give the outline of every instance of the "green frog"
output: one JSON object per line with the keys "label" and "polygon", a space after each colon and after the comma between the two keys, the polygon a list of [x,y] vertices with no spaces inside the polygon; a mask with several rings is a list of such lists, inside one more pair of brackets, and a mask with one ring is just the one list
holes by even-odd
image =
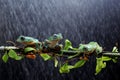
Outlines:
{"label": "green frog", "polygon": [[59,34],[54,34],[47,39],[46,39],[44,43],[45,43],[45,46],[51,48],[55,48],[55,46],[59,44],[58,43],[62,38],[63,40],[63,37],[61,33],[57,33]]}
{"label": "green frog", "polygon": [[94,52],[96,52],[98,54],[102,52],[102,47],[96,42],[91,42],[87,44],[80,44],[79,46],[79,50],[81,53],[90,54]]}
{"label": "green frog", "polygon": [[25,36],[19,36],[17,40],[16,41],[25,45],[25,47],[31,47],[35,48],[35,51],[33,52],[28,52],[25,56],[27,57],[25,58],[35,59],[36,57],[37,56],[33,53],[41,53],[42,47],[42,46],[41,42],[37,39],[31,37]]}
{"label": "green frog", "polygon": [[36,43],[40,43],[39,40],[31,37],[25,36],[19,36],[17,40],[17,42],[18,42],[28,45],[32,45]]}
{"label": "green frog", "polygon": [[26,46],[35,46],[37,48],[35,49],[39,49],[42,48],[41,43],[39,40],[31,37],[25,36],[19,36],[17,40],[16,41],[25,45]]}
{"label": "green frog", "polygon": [[[91,42],[87,44],[80,44],[79,46],[79,50],[82,54],[83,52],[83,58],[84,60],[88,60],[89,55],[95,52],[97,54],[101,53],[103,50],[101,46],[96,42]],[[82,58],[81,57],[81,59],[82,59]]]}
{"label": "green frog", "polygon": [[101,53],[103,50],[101,46],[96,42],[91,42],[87,44],[80,44],[78,49],[79,53],[69,57],[70,58],[72,58],[78,56],[79,56],[82,52],[83,56],[79,58],[81,59],[88,60],[89,55],[95,52],[97,54]]}

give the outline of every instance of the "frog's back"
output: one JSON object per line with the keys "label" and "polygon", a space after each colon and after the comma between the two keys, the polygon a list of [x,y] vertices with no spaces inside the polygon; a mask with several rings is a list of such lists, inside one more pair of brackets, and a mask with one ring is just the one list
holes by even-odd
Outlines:
{"label": "frog's back", "polygon": [[17,40],[17,42],[24,43],[30,43],[28,42],[38,43],[39,41],[39,40],[31,37],[25,36],[19,36]]}

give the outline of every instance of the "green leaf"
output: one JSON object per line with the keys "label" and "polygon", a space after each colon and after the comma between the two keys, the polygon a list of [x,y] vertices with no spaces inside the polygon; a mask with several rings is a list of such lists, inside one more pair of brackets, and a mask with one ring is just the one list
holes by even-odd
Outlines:
{"label": "green leaf", "polygon": [[96,67],[96,71],[95,75],[97,75],[99,73],[101,73],[99,72],[103,69],[97,65]]}
{"label": "green leaf", "polygon": [[[96,58],[97,60],[96,68],[96,72],[95,75],[96,75],[101,72],[102,68],[105,68],[106,66],[106,62],[103,62],[102,57],[100,58]],[[107,60],[106,57],[105,59]]]}
{"label": "green leaf", "polygon": [[31,47],[28,47],[24,49],[24,51],[25,53],[33,51],[35,51],[35,49]]}
{"label": "green leaf", "polygon": [[[112,52],[118,52],[118,48],[116,46],[114,47],[113,48]],[[112,60],[115,64],[116,63],[118,58],[119,57],[113,57]]]}
{"label": "green leaf", "polygon": [[40,55],[44,60],[45,61],[46,61],[52,58],[52,57],[47,54],[43,53],[44,54],[40,54]]}
{"label": "green leaf", "polygon": [[102,56],[102,61],[109,61],[113,58],[111,58],[107,56]]}
{"label": "green leaf", "polygon": [[65,63],[64,65],[60,67],[59,72],[62,73],[69,73],[71,68],[72,69],[75,67],[71,65],[68,65],[68,63]]}
{"label": "green leaf", "polygon": [[113,62],[116,63],[117,63],[117,60],[116,59],[112,59]]}
{"label": "green leaf", "polygon": [[[95,75],[97,75],[102,69],[103,68],[107,67],[106,66],[106,62],[103,61],[110,61],[111,60],[115,63],[118,61],[116,59],[119,57],[113,57],[113,58],[106,56],[102,56],[101,58],[97,58],[96,71]],[[113,52],[118,52],[118,48],[116,47],[114,47],[112,51]]]}
{"label": "green leaf", "polygon": [[77,53],[75,55],[69,56],[68,55],[68,59],[70,59],[74,57],[78,56],[82,53],[79,52]]}
{"label": "green leaf", "polygon": [[96,68],[96,72],[95,75],[97,75],[102,69],[102,64],[101,66],[102,62],[102,58],[96,58],[97,60]]}
{"label": "green leaf", "polygon": [[14,59],[16,60],[20,60],[24,57],[22,56],[18,56],[15,51],[11,49],[8,53],[9,57]]}
{"label": "green leaf", "polygon": [[15,59],[17,55],[15,51],[11,49],[8,53],[9,57],[14,58]]}
{"label": "green leaf", "polygon": [[75,66],[69,65],[68,64],[68,69],[73,69],[74,67]]}
{"label": "green leaf", "polygon": [[75,62],[74,68],[82,67],[84,65],[86,61],[85,60],[82,60],[78,61],[76,64]]}
{"label": "green leaf", "polygon": [[116,46],[114,47],[113,48],[112,52],[118,52],[118,48]]}
{"label": "green leaf", "polygon": [[67,63],[64,64],[64,65],[60,67],[59,72],[62,73],[69,73],[70,71],[70,70]]}
{"label": "green leaf", "polygon": [[7,62],[9,57],[7,53],[7,50],[3,56],[2,55],[2,60],[6,63]]}
{"label": "green leaf", "polygon": [[16,55],[15,60],[20,60],[24,57],[22,56],[17,56]]}
{"label": "green leaf", "polygon": [[56,58],[54,59],[55,65],[53,66],[57,67],[58,65],[58,60]]}
{"label": "green leaf", "polygon": [[106,66],[106,62],[103,62],[102,64],[102,68],[105,68]]}
{"label": "green leaf", "polygon": [[69,50],[67,49],[72,48],[72,44],[67,38],[65,41],[65,45],[64,50]]}

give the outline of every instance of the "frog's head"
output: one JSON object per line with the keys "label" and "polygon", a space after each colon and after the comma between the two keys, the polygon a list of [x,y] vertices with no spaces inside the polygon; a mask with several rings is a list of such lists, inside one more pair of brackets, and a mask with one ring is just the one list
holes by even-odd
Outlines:
{"label": "frog's head", "polygon": [[50,37],[47,39],[51,41],[55,40],[59,40],[63,39],[63,37],[61,33],[57,33],[59,34],[54,34]]}
{"label": "frog's head", "polygon": [[18,42],[22,42],[26,41],[26,40],[25,36],[19,36],[16,41]]}
{"label": "frog's head", "polygon": [[85,45],[87,44],[81,44],[79,46],[79,50],[82,52],[90,51],[88,50],[89,48]]}
{"label": "frog's head", "polygon": [[89,52],[93,50],[93,49],[92,45],[84,44],[80,44],[79,46],[79,50],[82,52]]}
{"label": "frog's head", "polygon": [[30,42],[30,39],[25,36],[20,36],[17,38],[17,42],[23,43],[24,42]]}

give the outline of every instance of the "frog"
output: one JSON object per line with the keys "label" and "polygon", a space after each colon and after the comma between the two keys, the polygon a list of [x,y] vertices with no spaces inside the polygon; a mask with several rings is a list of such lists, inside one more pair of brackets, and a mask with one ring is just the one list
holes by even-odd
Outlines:
{"label": "frog", "polygon": [[26,46],[36,46],[34,47],[38,50],[42,48],[42,44],[41,43],[38,39],[32,37],[26,36],[22,36],[22,35],[18,37],[16,41],[25,45]]}
{"label": "frog", "polygon": [[47,39],[45,39],[45,43],[44,43],[46,47],[54,49],[52,48],[55,48],[56,44],[57,46],[59,42],[62,38],[63,40],[63,37],[61,33],[57,33],[59,34],[54,34]]}
{"label": "frog", "polygon": [[87,44],[79,44],[79,46],[78,51],[80,52],[74,55],[69,57],[70,58],[72,58],[78,56],[79,56],[82,52],[83,56],[79,58],[81,59],[88,60],[89,55],[90,55],[95,52],[97,54],[101,53],[103,50],[101,46],[96,42],[92,42],[94,41],[90,42]]}
{"label": "frog", "polygon": [[42,48],[42,43],[37,39],[30,37],[26,36],[22,36],[22,35],[18,37],[16,41],[23,44],[24,45],[26,46],[24,47],[31,47],[35,48],[35,51],[33,52],[28,52],[26,55],[25,53],[26,58],[35,59],[36,57],[35,53],[39,53],[40,55]]}
{"label": "frog", "polygon": [[22,35],[18,37],[16,41],[22,43],[26,45],[32,45],[36,43],[39,43],[39,40],[31,37],[26,36],[22,36]]}
{"label": "frog", "polygon": [[79,48],[79,50],[81,53],[90,54],[94,52],[98,54],[102,52],[102,47],[96,42],[90,42],[87,44],[80,44],[78,50]]}
{"label": "frog", "polygon": [[[80,44],[78,49],[79,49],[80,52],[83,53],[83,57],[84,60],[88,60],[89,55],[90,55],[95,52],[97,54],[101,53],[103,50],[101,46],[96,42],[90,42],[87,44]],[[82,57],[80,57],[81,58],[82,60]]]}

